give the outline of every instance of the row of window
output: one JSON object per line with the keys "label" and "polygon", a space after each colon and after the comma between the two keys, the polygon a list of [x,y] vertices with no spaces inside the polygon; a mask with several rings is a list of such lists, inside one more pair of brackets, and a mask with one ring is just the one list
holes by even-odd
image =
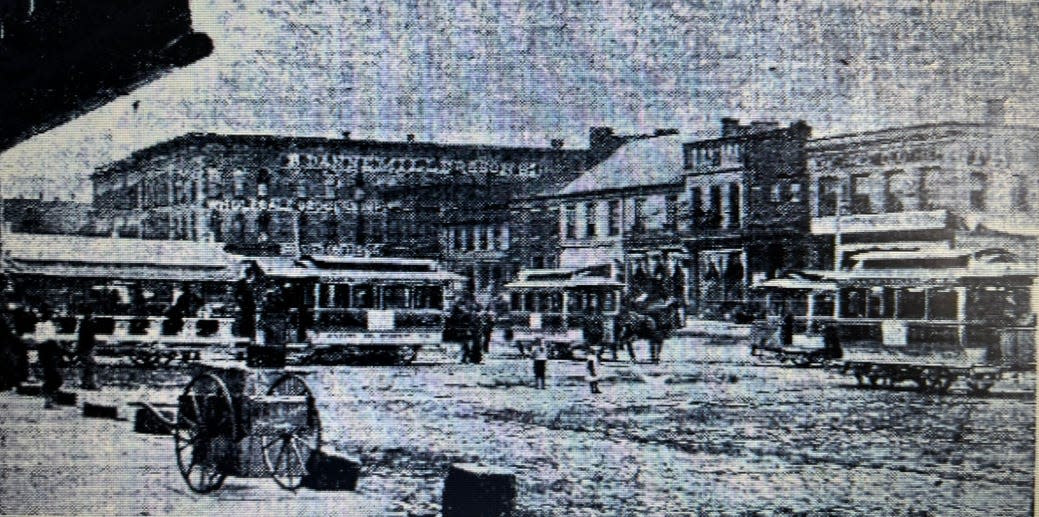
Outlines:
{"label": "row of window", "polygon": [[[928,210],[933,208],[929,196],[929,179],[941,169],[924,169],[913,175],[900,170],[883,173],[879,204],[875,203],[876,199],[873,180],[870,174],[853,174],[848,182],[842,186],[840,179],[833,177],[822,177],[817,181],[817,216],[831,216],[837,213],[838,204],[847,202],[846,212],[857,214],[867,214],[879,212],[898,212],[908,210]],[[968,174],[966,187],[969,209],[981,211],[987,210],[990,182],[988,175],[978,172]],[[1026,175],[1015,174],[1010,177],[1009,194],[1010,208],[1021,211],[1030,211],[1030,189]]]}
{"label": "row of window", "polygon": [[488,251],[507,250],[509,246],[509,235],[507,226],[503,225],[484,226],[476,225],[472,226],[452,227],[446,230],[447,247],[455,251],[475,251],[479,250]]}
{"label": "row of window", "polygon": [[690,211],[696,228],[718,229],[725,228],[739,228],[741,223],[741,188],[739,183],[731,182],[726,184],[719,184],[711,185],[706,189],[702,186],[693,186],[690,190]]}
{"label": "row of window", "polygon": [[[600,202],[596,201],[588,202],[582,205],[572,204],[563,206],[561,215],[563,222],[565,239],[578,239],[578,212],[579,206],[583,211],[584,232],[581,238],[594,238],[602,236],[613,237],[621,234],[624,216],[624,209],[623,200],[619,199],[605,201],[605,228],[600,228]],[[647,230],[647,220],[646,207],[648,202],[647,198],[638,197],[631,200],[632,221],[631,230],[634,234]],[[667,195],[664,200],[664,230],[677,230],[679,204],[677,195]]]}

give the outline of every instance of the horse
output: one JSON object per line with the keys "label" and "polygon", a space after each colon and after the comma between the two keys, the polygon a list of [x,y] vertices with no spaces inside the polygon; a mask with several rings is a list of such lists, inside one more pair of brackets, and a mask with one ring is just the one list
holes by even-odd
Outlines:
{"label": "horse", "polygon": [[620,330],[618,334],[618,340],[619,345],[626,347],[632,361],[636,361],[633,344],[635,339],[644,339],[649,343],[651,363],[659,363],[661,356],[664,342],[676,327],[676,314],[675,307],[677,303],[673,299],[668,301],[651,305],[642,312],[630,311],[620,321]]}

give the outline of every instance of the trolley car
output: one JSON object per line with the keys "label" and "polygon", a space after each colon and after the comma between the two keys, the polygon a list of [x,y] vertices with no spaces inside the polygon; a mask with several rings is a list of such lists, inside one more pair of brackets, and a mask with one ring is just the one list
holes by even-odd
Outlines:
{"label": "trolley car", "polygon": [[536,340],[540,339],[548,349],[549,356],[555,358],[571,358],[575,349],[584,342],[582,330],[585,318],[590,311],[598,311],[604,323],[604,344],[616,342],[615,330],[623,284],[593,269],[520,270],[517,281],[504,285],[510,295],[510,318],[514,343],[522,354],[528,353]]}
{"label": "trolley car", "polygon": [[302,349],[304,362],[315,364],[343,363],[361,360],[388,363],[409,363],[415,360],[421,347],[441,344],[443,330],[445,301],[451,299],[464,277],[440,269],[436,261],[413,259],[307,256],[297,260],[262,260],[257,262],[268,278],[280,283],[289,291],[297,339]]}
{"label": "trolley car", "polygon": [[[31,346],[53,340],[72,357],[85,306],[92,310],[97,344],[96,355],[125,357],[137,364],[148,365],[164,364],[179,359],[185,361],[197,360],[202,350],[214,348],[232,348],[247,341],[236,335],[229,288],[241,272],[239,257],[228,254],[212,244],[172,241],[145,241],[134,239],[107,239],[62,235],[16,234],[5,240],[5,272],[9,280],[7,300],[35,313],[42,320],[22,335]],[[172,325],[166,311],[186,289],[192,290],[197,300],[192,312],[181,317]]]}

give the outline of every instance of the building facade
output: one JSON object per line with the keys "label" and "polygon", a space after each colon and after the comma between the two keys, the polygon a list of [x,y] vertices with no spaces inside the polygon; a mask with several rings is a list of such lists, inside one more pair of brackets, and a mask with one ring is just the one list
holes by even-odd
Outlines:
{"label": "building facade", "polygon": [[993,329],[1016,323],[1032,314],[1037,247],[1035,221],[1039,215],[1039,128],[986,124],[942,123],[890,129],[815,140],[808,145],[808,167],[811,183],[811,232],[819,241],[819,277],[835,282],[836,288],[808,291],[806,316],[840,320],[848,336],[891,342],[954,343],[964,346],[998,342]]}
{"label": "building facade", "polygon": [[691,272],[688,299],[691,314],[710,319],[730,317],[735,312],[757,310],[748,288],[755,282],[774,277],[788,269],[801,269],[807,265],[808,183],[804,150],[812,129],[803,122],[796,122],[783,129],[775,123],[759,122],[743,125],[734,119],[722,119],[721,137],[688,143],[683,146],[685,175],[684,188],[689,201],[685,225],[681,228],[685,246],[691,259]]}
{"label": "building facade", "polygon": [[542,196],[547,212],[556,216],[553,234],[558,236],[559,258],[553,266],[572,269],[608,265],[617,280],[624,282],[634,298],[645,294],[653,298],[674,298],[684,301],[688,263],[678,232],[681,216],[688,204],[683,184],[682,142],[675,131],[659,131],[626,144],[609,157],[554,194]]}
{"label": "building facade", "polygon": [[95,209],[111,218],[115,235],[159,239],[176,239],[224,242],[237,252],[267,254],[324,253],[439,257],[443,216],[475,203],[481,207],[507,206],[516,189],[567,181],[583,170],[591,154],[588,149],[455,145],[419,142],[410,137],[404,142],[269,136],[189,134],[134,153],[128,158],[98,169],[93,176]]}

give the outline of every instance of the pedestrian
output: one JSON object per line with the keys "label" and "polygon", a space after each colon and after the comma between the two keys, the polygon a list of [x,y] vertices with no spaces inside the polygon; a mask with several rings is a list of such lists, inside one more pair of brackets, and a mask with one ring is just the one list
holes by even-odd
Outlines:
{"label": "pedestrian", "polygon": [[537,338],[534,344],[534,348],[532,352],[533,362],[533,366],[535,381],[535,389],[545,389],[548,358],[547,352],[541,339]]}
{"label": "pedestrian", "polygon": [[794,316],[789,310],[785,312],[782,320],[781,329],[781,342],[784,347],[788,347],[792,345],[793,341],[794,325]]}
{"label": "pedestrian", "polygon": [[586,358],[586,379],[589,384],[590,390],[592,394],[597,394],[601,393],[598,385],[600,380],[599,371],[599,365],[597,356],[593,353],[589,353]]}
{"label": "pedestrian", "polygon": [[468,342],[468,324],[465,311],[462,302],[457,302],[452,308],[445,322],[443,341],[451,343],[458,343],[460,347],[460,363],[465,364],[469,362],[470,357]]}
{"label": "pedestrian", "polygon": [[843,358],[843,351],[840,342],[838,330],[836,324],[831,322],[826,324],[823,329],[823,340],[825,353],[827,358],[835,360]]}
{"label": "pedestrian", "polygon": [[238,336],[246,338],[251,342],[255,341],[256,319],[256,302],[254,293],[255,275],[253,268],[251,267],[245,270],[245,277],[236,282],[234,293],[235,299],[238,306],[239,321],[238,322]]}
{"label": "pedestrian", "polygon": [[77,355],[82,367],[81,384],[82,389],[89,390],[98,390],[96,375],[96,364],[94,356],[96,344],[96,327],[95,322],[92,316],[92,309],[89,305],[85,305],[83,309],[83,316],[80,322],[78,332]]}
{"label": "pedestrian", "polygon": [[495,313],[489,306],[482,314],[481,323],[483,353],[489,353],[489,347],[491,339],[496,323],[497,318]]}
{"label": "pedestrian", "polygon": [[14,329],[14,334],[11,345],[15,358],[16,371],[15,386],[16,387],[27,380],[29,376],[29,366],[28,349],[25,342],[25,335],[34,333],[36,326],[39,322],[39,318],[34,311],[26,307],[19,305],[11,313],[11,318]]}
{"label": "pedestrian", "polygon": [[45,401],[44,408],[49,409],[54,407],[55,400],[60,389],[63,383],[63,378],[59,366],[62,354],[56,341],[48,340],[39,345],[38,351],[38,360],[40,365],[42,376],[42,391]]}
{"label": "pedestrian", "polygon": [[484,334],[483,327],[484,322],[481,313],[481,306],[474,301],[468,312],[469,336],[471,340],[470,355],[470,361],[474,364],[480,364],[482,361],[483,347],[482,339]]}

